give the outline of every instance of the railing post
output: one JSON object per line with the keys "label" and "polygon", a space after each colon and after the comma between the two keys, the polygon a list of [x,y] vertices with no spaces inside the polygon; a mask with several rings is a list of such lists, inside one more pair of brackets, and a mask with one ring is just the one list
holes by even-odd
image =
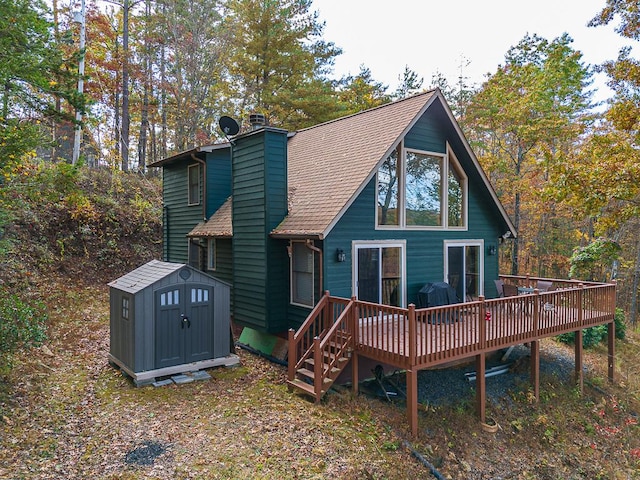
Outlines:
{"label": "railing post", "polygon": [[412,368],[416,363],[417,339],[417,330],[415,308],[415,304],[410,304],[408,308],[409,332],[409,364]]}
{"label": "railing post", "polygon": [[359,308],[356,302],[356,297],[352,295],[351,299],[353,308],[351,308],[351,312],[349,320],[351,332],[350,332],[352,340],[351,353],[352,384],[354,395],[358,394],[359,386],[359,367],[357,347],[359,340],[359,320],[360,316],[359,312]]}
{"label": "railing post", "polygon": [[534,290],[535,298],[534,296],[533,317],[533,335],[536,341],[538,340],[538,331],[540,312],[540,292],[538,288],[535,288]]}
{"label": "railing post", "polygon": [[295,332],[291,327],[288,332],[288,380],[294,380],[295,374],[295,367],[298,361],[297,354],[297,344],[294,343]]}
{"label": "railing post", "polygon": [[578,288],[578,299],[577,303],[578,313],[578,320],[579,326],[582,330],[583,327],[584,311],[584,304],[583,306],[584,300],[584,296],[583,298],[584,290],[584,285],[583,283],[579,283]]}
{"label": "railing post", "polygon": [[313,338],[314,346],[314,383],[315,399],[316,403],[320,402],[322,387],[324,384],[324,376],[322,370],[323,370],[322,353],[320,347],[321,339],[317,336]]}
{"label": "railing post", "polygon": [[485,317],[486,313],[485,298],[482,294],[479,298],[480,303],[478,311],[478,342],[479,350],[483,350],[486,348],[487,328],[487,322]]}

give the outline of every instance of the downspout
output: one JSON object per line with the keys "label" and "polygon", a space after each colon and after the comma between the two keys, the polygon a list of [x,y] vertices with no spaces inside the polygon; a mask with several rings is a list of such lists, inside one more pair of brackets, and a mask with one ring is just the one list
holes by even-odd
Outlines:
{"label": "downspout", "polygon": [[206,162],[198,158],[192,153],[190,155],[192,159],[201,164],[203,168],[202,181],[202,185],[203,185],[202,189],[203,193],[202,205],[203,215],[203,221],[207,222],[206,211],[207,187],[207,175]]}
{"label": "downspout", "polygon": [[305,243],[306,247],[313,251],[318,253],[319,257],[319,261],[320,269],[319,275],[320,291],[322,292],[324,287],[323,280],[323,254],[322,250],[314,245],[312,239],[306,239]]}

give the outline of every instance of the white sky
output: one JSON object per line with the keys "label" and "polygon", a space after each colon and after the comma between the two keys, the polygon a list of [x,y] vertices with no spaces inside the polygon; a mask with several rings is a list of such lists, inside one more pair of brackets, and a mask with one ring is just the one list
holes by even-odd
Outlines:
{"label": "white sky", "polygon": [[[320,20],[325,21],[324,40],[333,42],[344,50],[336,60],[334,72],[336,77],[348,74],[358,74],[361,63],[369,68],[375,80],[389,86],[389,93],[393,92],[406,65],[424,79],[423,88],[431,85],[432,75],[439,70],[453,86],[459,76],[461,62],[471,61],[461,72],[473,85],[480,86],[487,73],[494,73],[510,47],[516,45],[528,32],[552,40],[567,32],[573,39],[573,48],[583,53],[583,63],[593,65],[616,58],[621,46],[631,45],[638,51],[637,45],[615,33],[613,25],[594,27],[585,26],[605,5],[605,0],[313,0],[311,9],[319,12]],[[595,100],[604,100],[612,94],[605,84],[606,76],[600,75],[594,78]]]}

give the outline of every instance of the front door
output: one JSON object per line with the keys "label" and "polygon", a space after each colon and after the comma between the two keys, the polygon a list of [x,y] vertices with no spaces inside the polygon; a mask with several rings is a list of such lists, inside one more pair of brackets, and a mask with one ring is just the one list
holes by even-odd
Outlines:
{"label": "front door", "polygon": [[170,287],[159,290],[155,293],[156,310],[155,341],[155,368],[162,368],[213,358],[213,304],[212,286],[191,284]]}
{"label": "front door", "polygon": [[402,306],[404,302],[404,245],[395,243],[391,244],[374,244],[365,243],[361,244],[355,244],[354,289],[356,296],[359,300],[394,306]]}

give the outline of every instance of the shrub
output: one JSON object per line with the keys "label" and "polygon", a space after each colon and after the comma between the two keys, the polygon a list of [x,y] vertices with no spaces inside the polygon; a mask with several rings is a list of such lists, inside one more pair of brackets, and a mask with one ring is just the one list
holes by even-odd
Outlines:
{"label": "shrub", "polygon": [[[600,325],[588,328],[583,331],[583,347],[588,348],[592,347],[603,341],[606,336],[607,330],[606,325]],[[557,338],[561,343],[574,344],[575,342],[575,332],[570,332],[564,334],[558,335]]]}
{"label": "shrub", "polygon": [[46,339],[45,328],[47,316],[44,304],[39,301],[27,302],[16,295],[10,293],[4,289],[0,289],[0,357],[4,362],[8,362],[8,355],[20,348],[27,348],[40,345]]}
{"label": "shrub", "polygon": [[[583,332],[583,346],[586,348],[592,347],[604,341],[607,337],[607,325],[600,325],[585,329]],[[626,336],[626,324],[624,311],[620,308],[616,308],[614,317],[615,329],[615,338],[623,340]],[[560,342],[568,344],[575,344],[575,332],[564,333],[556,337]]]}

